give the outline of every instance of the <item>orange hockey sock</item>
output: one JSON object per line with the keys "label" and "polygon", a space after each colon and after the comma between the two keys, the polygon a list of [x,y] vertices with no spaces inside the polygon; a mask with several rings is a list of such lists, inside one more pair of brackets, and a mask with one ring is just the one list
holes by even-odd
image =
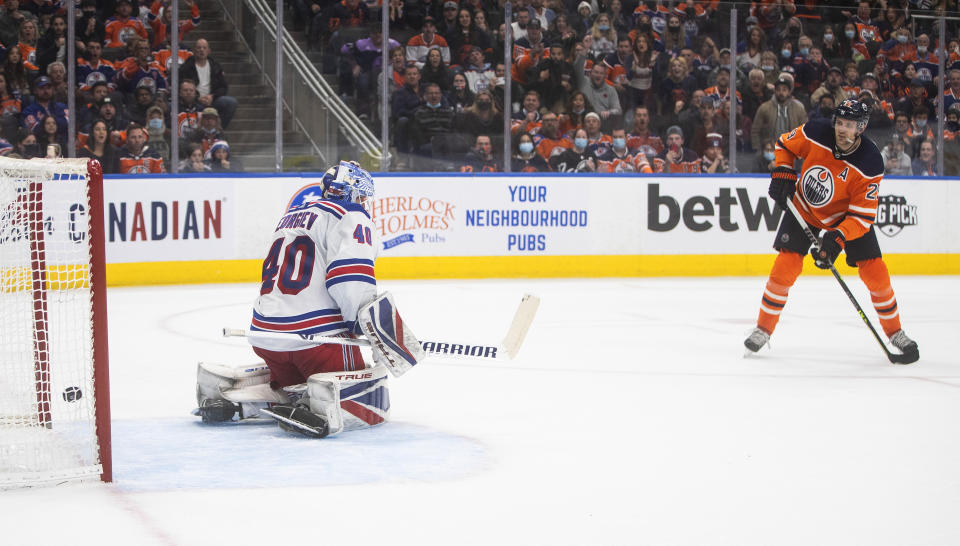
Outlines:
{"label": "orange hockey sock", "polygon": [[786,303],[790,287],[794,284],[802,269],[803,256],[792,251],[781,250],[777,257],[773,266],[762,297],[757,326],[768,333],[772,334],[778,322],[780,314]]}
{"label": "orange hockey sock", "polygon": [[888,337],[901,329],[898,306],[894,292],[892,287],[888,270],[881,257],[857,262],[858,272],[860,277],[870,292],[872,302],[880,321],[881,327]]}

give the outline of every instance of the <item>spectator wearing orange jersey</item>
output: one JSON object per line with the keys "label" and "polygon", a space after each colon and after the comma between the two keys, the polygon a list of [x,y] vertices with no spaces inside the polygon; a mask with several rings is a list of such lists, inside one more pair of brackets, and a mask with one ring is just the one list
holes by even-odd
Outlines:
{"label": "spectator wearing orange jersey", "polygon": [[630,131],[627,135],[626,142],[627,146],[631,153],[636,154],[642,154],[649,158],[654,157],[664,150],[662,139],[651,131],[649,126],[650,120],[649,109],[645,106],[639,106],[634,109],[633,125]]}
{"label": "spectator wearing orange jersey", "polygon": [[[154,50],[159,50],[169,41],[168,30],[170,26],[172,17],[172,10],[169,4],[169,0],[155,0],[151,6],[148,18],[149,23],[153,31],[153,39],[151,45]],[[194,0],[186,0],[186,4],[190,9],[190,19],[185,19],[178,22],[178,39],[182,41],[187,33],[196,28],[200,23],[200,15],[199,8]]]}
{"label": "spectator wearing orange jersey", "polygon": [[624,128],[615,128],[612,133],[612,145],[603,155],[598,157],[598,171],[611,173],[652,172],[651,167],[645,155],[641,153],[635,154],[631,154],[626,143],[626,134]]}
{"label": "spectator wearing orange jersey", "polygon": [[127,174],[162,173],[166,172],[162,159],[157,152],[147,145],[147,132],[141,125],[131,124],[127,129],[126,144],[118,157],[119,173]]}
{"label": "spectator wearing orange jersey", "polygon": [[108,19],[105,24],[105,47],[109,49],[120,48],[126,47],[128,40],[134,36],[138,36],[144,39],[148,39],[148,33],[142,21],[136,17],[131,17],[132,7],[130,0],[119,0],[116,5],[116,14]]}
{"label": "spectator wearing orange jersey", "polygon": [[37,71],[40,69],[37,65],[36,52],[37,42],[39,34],[36,21],[29,19],[25,19],[20,26],[19,41],[17,46],[24,60],[24,64],[27,69]]}
{"label": "spectator wearing orange jersey", "polygon": [[511,133],[516,136],[520,133],[534,134],[539,131],[542,124],[541,120],[540,107],[541,106],[539,93],[535,91],[528,91],[524,96],[521,110],[515,113],[511,117]]}
{"label": "spectator wearing orange jersey", "polygon": [[653,171],[660,173],[701,173],[701,160],[693,150],[683,147],[684,139],[682,129],[676,125],[667,129],[667,137],[666,148],[653,160]]}
{"label": "spectator wearing orange jersey", "polygon": [[542,126],[540,132],[534,136],[535,148],[538,154],[549,162],[550,158],[555,155],[572,146],[572,143],[561,135],[559,129],[559,120],[557,114],[549,111],[542,115]]}
{"label": "spectator wearing orange jersey", "polygon": [[561,133],[568,138],[572,138],[574,131],[583,127],[583,122],[586,115],[592,111],[592,108],[587,101],[584,94],[579,91],[574,91],[570,96],[567,102],[563,109],[563,113],[559,116]]}

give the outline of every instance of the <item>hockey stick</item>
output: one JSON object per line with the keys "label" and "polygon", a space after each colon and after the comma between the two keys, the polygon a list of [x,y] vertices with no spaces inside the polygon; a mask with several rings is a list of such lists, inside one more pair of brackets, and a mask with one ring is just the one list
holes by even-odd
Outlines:
{"label": "hockey stick", "polygon": [[[910,364],[916,361],[904,354],[891,352],[887,347],[886,344],[880,336],[833,264],[829,263],[829,269],[855,308],[862,321],[866,324],[872,334],[886,354],[890,362],[896,364]],[[810,241],[813,247],[819,248],[821,243],[819,239],[814,234],[791,200],[787,200],[788,209],[799,224]]]}
{"label": "hockey stick", "polygon": [[[511,360],[516,357],[531,325],[539,305],[540,300],[537,296],[526,294],[519,305],[505,337],[498,345],[484,345],[446,340],[430,341],[421,341],[421,348],[431,356],[461,358]],[[295,338],[319,344],[337,344],[370,347],[370,340],[320,335],[304,335],[292,333],[270,332],[231,328],[223,328],[223,337],[246,337],[266,339],[282,339],[289,340]]]}

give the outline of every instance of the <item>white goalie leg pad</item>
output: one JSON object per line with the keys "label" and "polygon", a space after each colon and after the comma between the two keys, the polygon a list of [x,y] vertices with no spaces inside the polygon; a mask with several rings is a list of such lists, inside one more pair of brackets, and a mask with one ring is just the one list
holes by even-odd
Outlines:
{"label": "white goalie leg pad", "polygon": [[269,384],[270,374],[268,366],[262,363],[238,367],[222,364],[200,362],[198,366],[197,377],[197,392],[198,406],[203,408],[205,400],[226,400],[242,406],[241,416],[245,417],[255,417],[260,407],[265,407],[267,403],[289,403],[289,399],[283,391],[273,391]]}
{"label": "white goalie leg pad", "polygon": [[372,303],[359,310],[357,321],[361,330],[371,342],[373,356],[375,363],[386,367],[393,375],[398,377],[410,369],[426,356],[416,337],[399,315],[391,294],[385,292]]}
{"label": "white goalie leg pad", "polygon": [[322,373],[311,375],[307,382],[307,395],[310,411],[323,417],[328,421],[330,436],[343,431],[369,427],[383,423],[388,419],[390,406],[387,369],[381,365],[372,368],[355,371]]}

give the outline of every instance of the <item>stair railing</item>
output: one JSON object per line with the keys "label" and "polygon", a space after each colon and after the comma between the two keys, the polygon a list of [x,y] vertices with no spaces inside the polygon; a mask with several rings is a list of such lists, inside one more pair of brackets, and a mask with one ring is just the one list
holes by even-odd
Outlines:
{"label": "stair railing", "polygon": [[[291,115],[296,128],[301,131],[325,165],[349,155],[339,149],[337,130],[341,132],[352,147],[365,156],[366,161],[379,166],[385,147],[343,101],[326,81],[299,45],[284,27],[281,40],[285,64],[282,71],[283,77],[280,87],[284,106]],[[275,45],[276,41],[276,16],[265,0],[220,0],[225,16],[233,22],[237,36],[247,47],[262,72],[265,81],[276,90],[277,86],[272,75],[276,73]],[[253,31],[252,43],[248,31]]]}

